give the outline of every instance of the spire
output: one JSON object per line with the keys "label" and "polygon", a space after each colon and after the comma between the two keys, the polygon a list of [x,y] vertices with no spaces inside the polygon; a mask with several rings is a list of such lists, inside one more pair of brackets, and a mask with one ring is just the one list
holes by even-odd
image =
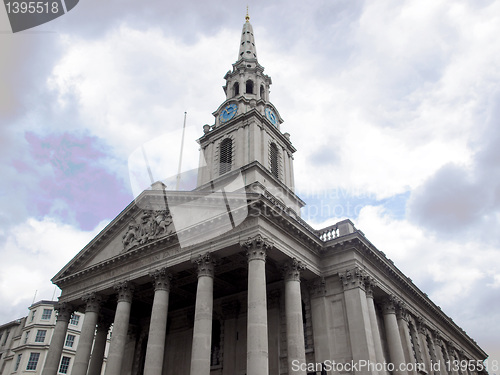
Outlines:
{"label": "spire", "polygon": [[247,7],[247,12],[245,18],[246,22],[244,23],[242,33],[240,46],[238,58],[238,61],[243,59],[246,60],[257,60],[257,56],[252,25],[249,23],[250,17],[248,13],[248,5]]}

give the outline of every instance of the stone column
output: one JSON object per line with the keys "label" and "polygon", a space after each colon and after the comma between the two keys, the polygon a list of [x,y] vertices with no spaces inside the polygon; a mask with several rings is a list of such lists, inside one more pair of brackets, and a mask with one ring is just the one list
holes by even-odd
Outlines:
{"label": "stone column", "polygon": [[58,303],[55,308],[57,312],[57,319],[47,356],[42,373],[42,375],[57,375],[59,364],[66,336],[69,320],[73,312],[73,307],[66,303]]}
{"label": "stone column", "polygon": [[306,371],[293,371],[292,362],[306,363],[302,309],[302,302],[300,284],[300,273],[305,268],[300,261],[294,258],[285,263],[284,268],[285,290],[285,310],[287,333],[287,350],[288,374],[294,373],[298,375],[306,375]]}
{"label": "stone column", "polygon": [[407,372],[399,367],[405,363],[405,359],[402,342],[396,317],[396,306],[398,302],[393,295],[391,296],[384,301],[383,312],[386,334],[391,362],[394,366],[393,375],[407,375]]}
{"label": "stone column", "polygon": [[439,360],[435,345],[435,341],[430,331],[426,329],[426,338],[428,346],[431,364],[431,372],[437,375],[441,374],[440,368],[435,366],[439,366]]}
{"label": "stone column", "polygon": [[459,362],[457,354],[456,349],[452,341],[447,342],[448,350],[448,358],[450,361],[450,365],[451,371],[453,375],[460,375],[459,368]]}
{"label": "stone column", "polygon": [[[470,363],[468,358],[465,353],[464,350],[460,350],[459,353],[460,353],[460,357],[459,359],[460,361],[464,361],[468,363]],[[466,370],[461,372],[465,375],[471,375],[471,371],[469,370],[469,366],[466,366],[465,369]]]}
{"label": "stone column", "polygon": [[[344,273],[340,273],[339,275],[344,291],[345,306],[352,354],[354,363],[360,363],[364,361],[376,362],[376,357],[370,320],[364,282],[364,274],[357,266],[352,269],[348,270]],[[355,374],[377,374],[374,368],[364,367],[358,371],[354,371]]]}
{"label": "stone column", "polygon": [[262,236],[258,235],[241,244],[247,250],[248,264],[248,297],[247,320],[247,375],[269,375],[268,355],[269,357],[268,344],[267,313],[265,264],[267,253],[272,247],[272,243],[262,237]]}
{"label": "stone column", "polygon": [[[396,312],[396,316],[403,348],[405,359],[405,364],[415,364],[415,357],[413,352],[411,340],[408,323],[409,317],[404,304],[401,303],[397,305]],[[409,372],[407,371],[408,375],[418,375],[414,365]]]}
{"label": "stone column", "polygon": [[144,371],[144,375],[161,375],[162,371],[165,348],[165,343],[169,298],[171,274],[167,272],[166,267],[149,274],[154,280],[155,290],[149,330]]}
{"label": "stone column", "polygon": [[439,331],[435,330],[433,333],[433,340],[436,359],[437,362],[439,362],[439,370],[441,375],[444,375],[448,374],[446,367],[446,365],[443,352],[442,345],[441,335],[440,335]]}
{"label": "stone column", "polygon": [[115,289],[118,293],[118,301],[113,326],[112,336],[106,364],[105,375],[121,375],[121,368],[124,355],[125,346],[127,339],[127,334],[129,326],[130,313],[133,296],[134,286],[129,282],[123,282],[115,286]]}
{"label": "stone column", "polygon": [[100,306],[103,298],[98,294],[92,292],[83,296],[82,299],[86,304],[85,315],[79,340],[75,356],[72,372],[73,375],[86,375],[88,369],[91,351],[93,345],[95,332],[99,314]]}
{"label": "stone column", "polygon": [[324,278],[319,278],[312,281],[309,285],[309,290],[311,305],[311,314],[313,333],[315,360],[318,363],[323,363],[327,360],[332,360],[332,354],[330,346],[331,339],[329,333],[330,333],[328,317],[328,311],[326,299],[326,287]]}
{"label": "stone column", "polygon": [[197,264],[198,281],[196,297],[192,349],[190,375],[210,375],[210,369],[211,340],[212,332],[213,296],[214,260],[210,253],[206,253],[205,255],[201,255],[193,262]]}
{"label": "stone column", "polygon": [[[378,321],[376,314],[376,311],[373,294],[373,289],[376,285],[375,279],[369,276],[365,278],[365,288],[367,300],[368,307],[368,311],[372,333],[374,345],[376,359],[377,363],[381,364],[385,362],[385,358],[383,350],[382,343]],[[383,370],[378,374],[382,375],[387,375],[387,371]]]}
{"label": "stone column", "polygon": [[96,333],[95,337],[88,371],[88,375],[100,375],[101,373],[107,340],[107,338],[111,322],[110,320],[101,316],[98,320]]}
{"label": "stone column", "polygon": [[426,330],[423,317],[419,316],[416,321],[417,327],[416,327],[418,334],[418,338],[422,356],[422,360],[425,365],[426,370],[429,375],[433,375],[432,362],[430,351],[428,346]]}

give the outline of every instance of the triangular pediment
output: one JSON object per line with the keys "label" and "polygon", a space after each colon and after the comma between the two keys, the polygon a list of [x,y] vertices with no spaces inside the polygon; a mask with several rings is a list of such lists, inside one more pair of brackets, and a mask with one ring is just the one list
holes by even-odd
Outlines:
{"label": "triangular pediment", "polygon": [[145,192],[130,204],[114,219],[52,279],[55,284],[59,280],[93,267],[101,263],[117,257],[138,247],[175,235],[175,231],[167,203],[159,192],[152,190]]}
{"label": "triangular pediment", "polygon": [[61,281],[99,267],[110,262],[118,262],[125,255],[153,247],[165,247],[166,242],[170,246],[176,242],[178,247],[186,248],[204,242],[233,229],[241,223],[248,216],[247,197],[245,192],[234,192],[241,187],[231,188],[234,183],[216,191],[206,192],[166,192],[162,190],[149,190],[144,192],[122,212],[107,226],[51,280],[57,284]]}

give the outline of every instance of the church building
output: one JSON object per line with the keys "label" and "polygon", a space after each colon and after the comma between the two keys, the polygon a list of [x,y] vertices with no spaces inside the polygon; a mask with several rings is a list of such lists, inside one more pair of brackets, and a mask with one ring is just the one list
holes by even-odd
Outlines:
{"label": "church building", "polygon": [[61,288],[56,326],[44,364],[43,375],[57,375],[70,317],[76,312],[85,314],[78,345],[72,365],[72,375],[98,375],[102,372],[106,337],[111,326],[112,334],[104,370],[104,375],[299,375],[318,374],[409,375],[472,375],[483,373],[482,362],[488,355],[347,219],[317,231],[299,216],[304,203],[294,192],[293,146],[290,134],[281,132],[282,116],[270,100],[271,80],[258,60],[253,30],[247,15],[242,31],[237,60],[225,76],[225,101],[213,112],[215,124],[200,127],[200,162],[196,188],[189,191],[168,190],[162,181],[155,182],[129,205],[51,280]]}

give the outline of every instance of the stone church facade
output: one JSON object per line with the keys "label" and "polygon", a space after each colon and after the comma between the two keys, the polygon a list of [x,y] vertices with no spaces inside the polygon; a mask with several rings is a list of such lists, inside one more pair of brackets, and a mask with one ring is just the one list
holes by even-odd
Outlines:
{"label": "stone church facade", "polygon": [[293,148],[289,134],[280,132],[282,117],[269,99],[270,78],[258,62],[252,27],[247,16],[242,32],[238,58],[225,76],[226,99],[214,113],[216,123],[204,126],[200,139],[200,164],[196,189],[189,191],[171,191],[161,182],[156,182],[127,207],[52,279],[62,289],[51,346],[44,365],[43,375],[57,375],[69,319],[75,310],[86,314],[72,368],[72,375],[101,374],[106,334],[112,324],[112,334],[104,375],[204,375],[329,374],[412,375],[423,374],[471,375],[483,372],[481,365],[485,352],[437,306],[347,219],[317,231],[300,218],[300,209],[306,204],[294,193]]}

